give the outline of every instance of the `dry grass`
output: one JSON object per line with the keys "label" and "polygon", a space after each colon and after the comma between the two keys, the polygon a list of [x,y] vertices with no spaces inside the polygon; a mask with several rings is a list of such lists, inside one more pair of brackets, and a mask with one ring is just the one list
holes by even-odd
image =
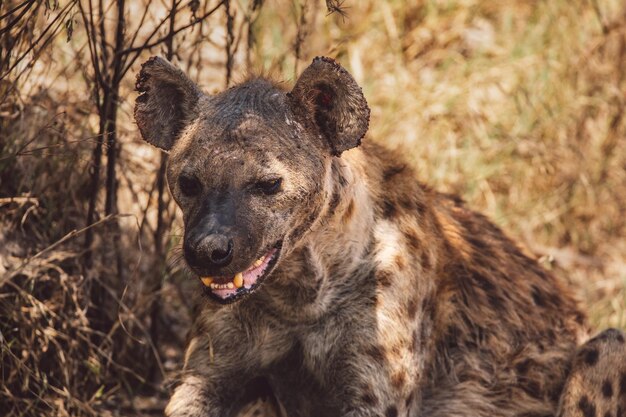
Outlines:
{"label": "dry grass", "polygon": [[[248,20],[254,22],[250,44],[244,30],[234,57],[235,80],[253,68],[290,82],[317,54],[337,57],[361,83],[373,111],[369,139],[401,147],[419,169],[421,179],[439,188],[461,194],[475,208],[483,211],[540,257],[542,263],[575,285],[596,329],[613,326],[626,329],[626,122],[623,118],[626,93],[626,10],[620,0],[484,1],[345,1],[348,17],[326,16],[323,4],[304,0],[290,3],[267,1],[259,12],[244,1],[236,4],[235,30]],[[76,20],[72,39],[57,38],[44,50],[0,109],[0,415],[102,415],[157,414],[168,391],[161,374],[172,376],[180,363],[180,347],[188,321],[189,282],[172,266],[164,266],[152,253],[155,216],[154,174],[158,163],[157,151],[141,143],[131,118],[133,74],[123,80],[118,128],[121,143],[119,199],[125,282],[115,273],[107,219],[95,227],[97,259],[88,271],[82,263],[82,233],[67,234],[84,227],[91,153],[97,125],[84,75],[89,73],[84,37]],[[216,16],[198,44],[179,51],[179,62],[209,90],[225,86],[224,16]],[[161,297],[157,337],[152,334],[151,299]],[[156,293],[145,281],[148,276],[163,277],[164,287]],[[101,305],[93,302],[94,281],[107,293]],[[174,223],[168,245],[176,248],[181,228]],[[97,315],[107,315],[115,324],[99,330]],[[168,204],[167,219],[175,218],[175,208]],[[0,80],[0,94],[9,86]]]}

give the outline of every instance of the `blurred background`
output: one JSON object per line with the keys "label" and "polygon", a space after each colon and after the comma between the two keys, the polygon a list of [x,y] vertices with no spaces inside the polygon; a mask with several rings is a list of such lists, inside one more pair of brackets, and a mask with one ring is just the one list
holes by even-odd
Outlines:
{"label": "blurred background", "polygon": [[180,214],[169,196],[163,174],[167,156],[142,142],[132,116],[135,78],[141,63],[154,54],[173,60],[208,92],[224,89],[251,74],[265,74],[289,85],[317,54],[335,57],[351,72],[362,87],[373,112],[368,139],[401,148],[418,169],[419,178],[441,190],[460,194],[472,207],[485,213],[553,271],[574,286],[594,328],[626,327],[626,25],[626,7],[621,0],[417,0],[413,1],[139,0],[1,0],[0,5],[0,416],[98,416],[159,415],[182,362],[181,354],[198,284],[181,272],[179,242],[181,235]]}

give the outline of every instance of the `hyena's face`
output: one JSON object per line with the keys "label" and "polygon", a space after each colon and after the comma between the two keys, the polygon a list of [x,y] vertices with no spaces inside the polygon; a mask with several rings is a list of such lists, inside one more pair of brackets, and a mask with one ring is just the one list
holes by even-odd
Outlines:
{"label": "hyena's face", "polygon": [[368,126],[369,110],[360,89],[349,74],[332,60],[319,58],[304,72],[291,92],[287,93],[268,81],[260,79],[250,81],[213,96],[204,95],[184,74],[164,60],[153,58],[143,65],[136,87],[142,93],[137,99],[135,118],[145,140],[171,152],[167,175],[171,192],[183,212],[185,228],[183,251],[188,266],[204,282],[206,294],[221,302],[232,302],[254,291],[303,237],[322,211],[330,195],[330,162],[343,151],[358,145]]}
{"label": "hyena's face", "polygon": [[[302,141],[308,140],[306,132],[290,113],[286,103],[286,95],[265,81],[258,81],[247,84],[246,96],[241,97],[242,91],[236,88],[206,100],[202,117],[193,122],[171,149],[168,177],[171,192],[183,212],[185,227],[183,251],[187,264],[203,281],[209,293],[221,300],[231,301],[257,287],[271,271],[282,254],[286,254],[319,213],[324,203],[324,177],[331,157],[318,146],[302,146]],[[236,110],[231,105],[244,98]],[[267,103],[246,100],[265,98]]]}

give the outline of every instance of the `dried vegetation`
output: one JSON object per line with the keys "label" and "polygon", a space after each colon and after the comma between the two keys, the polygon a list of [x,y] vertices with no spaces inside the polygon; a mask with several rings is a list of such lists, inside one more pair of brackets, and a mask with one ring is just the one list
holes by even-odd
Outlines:
{"label": "dried vegetation", "polygon": [[195,283],[178,269],[180,228],[162,176],[165,157],[141,142],[132,119],[134,77],[141,61],[153,53],[171,57],[208,91],[229,85],[249,72],[263,72],[289,82],[316,54],[336,57],[353,73],[365,91],[373,111],[370,139],[401,147],[419,168],[420,178],[444,190],[462,194],[470,205],[485,212],[537,255],[543,264],[576,285],[595,327],[626,327],[626,74],[626,10],[619,0],[488,1],[466,0],[284,2],[253,0],[228,1],[62,0],[55,2],[19,0],[0,2],[0,416],[73,416],[158,415],[178,366]]}

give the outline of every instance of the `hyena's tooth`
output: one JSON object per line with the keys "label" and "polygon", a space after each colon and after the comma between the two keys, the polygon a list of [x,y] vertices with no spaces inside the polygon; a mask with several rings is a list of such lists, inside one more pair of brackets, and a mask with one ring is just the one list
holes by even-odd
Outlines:
{"label": "hyena's tooth", "polygon": [[261,265],[262,265],[263,262],[265,258],[265,256],[262,256],[254,262],[254,266],[257,267]]}
{"label": "hyena's tooth", "polygon": [[233,289],[234,287],[234,286],[233,282],[229,282],[226,285],[228,290],[229,289]]}
{"label": "hyena's tooth", "polygon": [[202,277],[201,279],[204,285],[208,287],[212,284],[213,280],[213,278],[209,276],[205,277]]}
{"label": "hyena's tooth", "polygon": [[241,288],[243,285],[243,274],[240,272],[236,274],[232,282],[236,288]]}

